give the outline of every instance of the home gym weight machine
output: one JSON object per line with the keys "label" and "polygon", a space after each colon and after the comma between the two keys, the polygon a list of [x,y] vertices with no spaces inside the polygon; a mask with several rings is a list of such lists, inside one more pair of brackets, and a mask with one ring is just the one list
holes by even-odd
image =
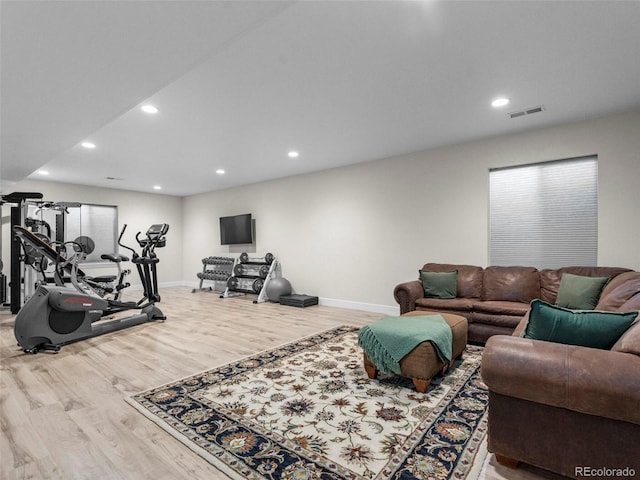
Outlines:
{"label": "home gym weight machine", "polygon": [[[40,285],[33,296],[26,302],[15,319],[14,333],[19,346],[27,353],[34,354],[41,350],[48,350],[58,352],[63,345],[127,328],[147,322],[167,319],[155,304],[160,301],[157,280],[157,265],[159,261],[154,250],[165,246],[169,224],[154,224],[148,229],[144,238],[140,238],[140,231],[136,235],[136,240],[142,250],[140,255],[132,248],[120,243],[122,247],[132,251],[132,261],[136,266],[144,290],[143,297],[137,302],[124,302],[109,300],[77,291],[67,287]],[[108,320],[101,319],[127,310],[138,310],[141,312],[124,318]],[[49,256],[50,252],[42,254]]]}
{"label": "home gym weight machine", "polygon": [[[14,314],[19,311],[23,303],[28,292],[23,292],[24,282],[24,273],[20,255],[21,247],[19,240],[13,235],[11,235],[10,256],[10,271],[9,284],[10,302],[9,304],[11,313]],[[15,192],[0,197],[0,206],[7,204],[12,205],[10,209],[10,225],[23,225],[27,215],[27,200],[39,200],[43,198],[43,194],[38,192]],[[6,291],[3,287],[2,297],[2,301],[5,302]]]}
{"label": "home gym weight machine", "polygon": [[[38,192],[15,192],[0,196],[0,206],[11,203],[10,216],[10,227],[18,225],[27,228],[32,232],[48,242],[54,241],[60,243],[65,241],[65,232],[70,208],[80,208],[81,204],[77,202],[58,202],[42,201],[43,194]],[[30,260],[24,251],[18,238],[14,235],[10,235],[11,240],[10,259],[10,276],[9,281],[10,307],[11,313],[17,313],[25,302],[30,298],[38,284],[43,280],[44,272],[37,269],[44,265],[36,265],[34,269],[27,267],[34,267]],[[3,304],[6,300],[6,289],[3,284],[6,280],[2,279],[3,288],[0,296]],[[34,273],[40,278],[34,279]]]}
{"label": "home gym weight machine", "polygon": [[[125,282],[126,276],[131,273],[129,269],[122,269],[121,263],[130,260],[120,253],[102,254],[101,259],[115,263],[117,270],[117,275],[88,276],[79,268],[79,264],[83,262],[88,254],[92,253],[95,247],[93,240],[86,236],[80,236],[73,241],[49,243],[47,238],[38,233],[30,231],[16,224],[13,228],[14,236],[18,239],[23,251],[22,260],[26,266],[30,266],[37,276],[37,280],[32,283],[34,292],[36,287],[42,284],[54,283],[58,286],[64,286],[70,282],[79,292],[119,301],[123,289],[130,286],[129,282]],[[124,228],[118,240],[123,236]]]}
{"label": "home gym weight machine", "polygon": [[[67,257],[66,261],[71,265],[70,281],[80,292],[91,294],[96,294],[101,297],[111,300],[119,300],[122,294],[122,290],[130,286],[130,283],[125,281],[126,277],[132,272],[128,269],[123,269],[120,263],[129,261],[128,257],[119,253],[103,254],[99,257],[103,260],[108,261],[116,265],[117,270],[117,274],[113,275],[90,276],[86,275],[79,269],[79,264],[85,261],[86,257],[95,250],[95,244],[91,238],[86,236],[81,236],[72,241],[66,242],[62,244],[62,249],[66,252],[68,244],[72,248],[73,252],[71,257]],[[121,245],[121,240],[126,228],[126,224],[122,229],[117,243]]]}

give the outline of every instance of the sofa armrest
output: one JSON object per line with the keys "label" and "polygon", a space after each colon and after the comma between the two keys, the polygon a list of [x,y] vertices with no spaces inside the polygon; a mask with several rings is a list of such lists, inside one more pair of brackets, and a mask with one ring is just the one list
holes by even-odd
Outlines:
{"label": "sofa armrest", "polygon": [[488,340],[483,354],[481,370],[483,380],[491,391],[499,394],[588,414],[629,422],[640,425],[640,357],[632,354],[534,340],[511,336],[493,336]]}
{"label": "sofa armrest", "polygon": [[416,309],[415,304],[416,300],[424,297],[424,291],[421,280],[412,281],[403,283],[396,286],[394,290],[394,297],[400,308],[400,313],[403,314]]}
{"label": "sofa armrest", "polygon": [[517,326],[514,331],[512,335],[518,337],[520,337],[525,329],[529,319],[530,313],[530,309],[529,309]]}

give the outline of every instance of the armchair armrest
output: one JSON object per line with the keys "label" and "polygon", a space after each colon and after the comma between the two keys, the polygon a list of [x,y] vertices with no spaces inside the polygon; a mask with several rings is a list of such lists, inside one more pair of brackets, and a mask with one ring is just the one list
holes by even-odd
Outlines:
{"label": "armchair armrest", "polygon": [[413,281],[402,283],[396,286],[394,290],[394,297],[400,308],[400,313],[403,314],[415,310],[415,303],[416,299],[423,298],[424,294],[423,286],[420,280]]}
{"label": "armchair armrest", "polygon": [[503,395],[588,414],[629,422],[640,425],[640,356],[631,354],[534,340],[511,336],[493,336],[487,341],[482,360],[481,374],[490,391]]}

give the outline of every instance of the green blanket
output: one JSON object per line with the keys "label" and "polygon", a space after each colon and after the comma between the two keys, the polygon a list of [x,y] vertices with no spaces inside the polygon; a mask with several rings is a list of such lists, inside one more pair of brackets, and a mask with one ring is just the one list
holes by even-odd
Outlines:
{"label": "green blanket", "polygon": [[452,334],[451,329],[441,315],[424,315],[426,316],[388,317],[380,319],[371,324],[360,329],[358,336],[358,343],[376,366],[382,372],[400,374],[400,360],[420,343],[427,341],[432,343],[440,361],[444,363],[450,363],[452,355]]}

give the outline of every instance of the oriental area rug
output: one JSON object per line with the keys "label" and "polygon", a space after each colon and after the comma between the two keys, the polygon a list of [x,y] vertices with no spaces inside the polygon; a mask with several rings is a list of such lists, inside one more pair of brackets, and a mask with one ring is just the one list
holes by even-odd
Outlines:
{"label": "oriental area rug", "polygon": [[487,389],[481,380],[479,371],[482,347],[468,346],[462,360],[457,360],[447,375],[434,380],[426,393],[417,394],[410,379],[381,374],[377,380],[370,380],[364,371],[361,350],[357,343],[358,327],[342,326],[129,397],[127,401],[144,414],[228,476],[235,479],[327,480],[358,479],[475,479],[483,461],[482,446],[486,433]]}

